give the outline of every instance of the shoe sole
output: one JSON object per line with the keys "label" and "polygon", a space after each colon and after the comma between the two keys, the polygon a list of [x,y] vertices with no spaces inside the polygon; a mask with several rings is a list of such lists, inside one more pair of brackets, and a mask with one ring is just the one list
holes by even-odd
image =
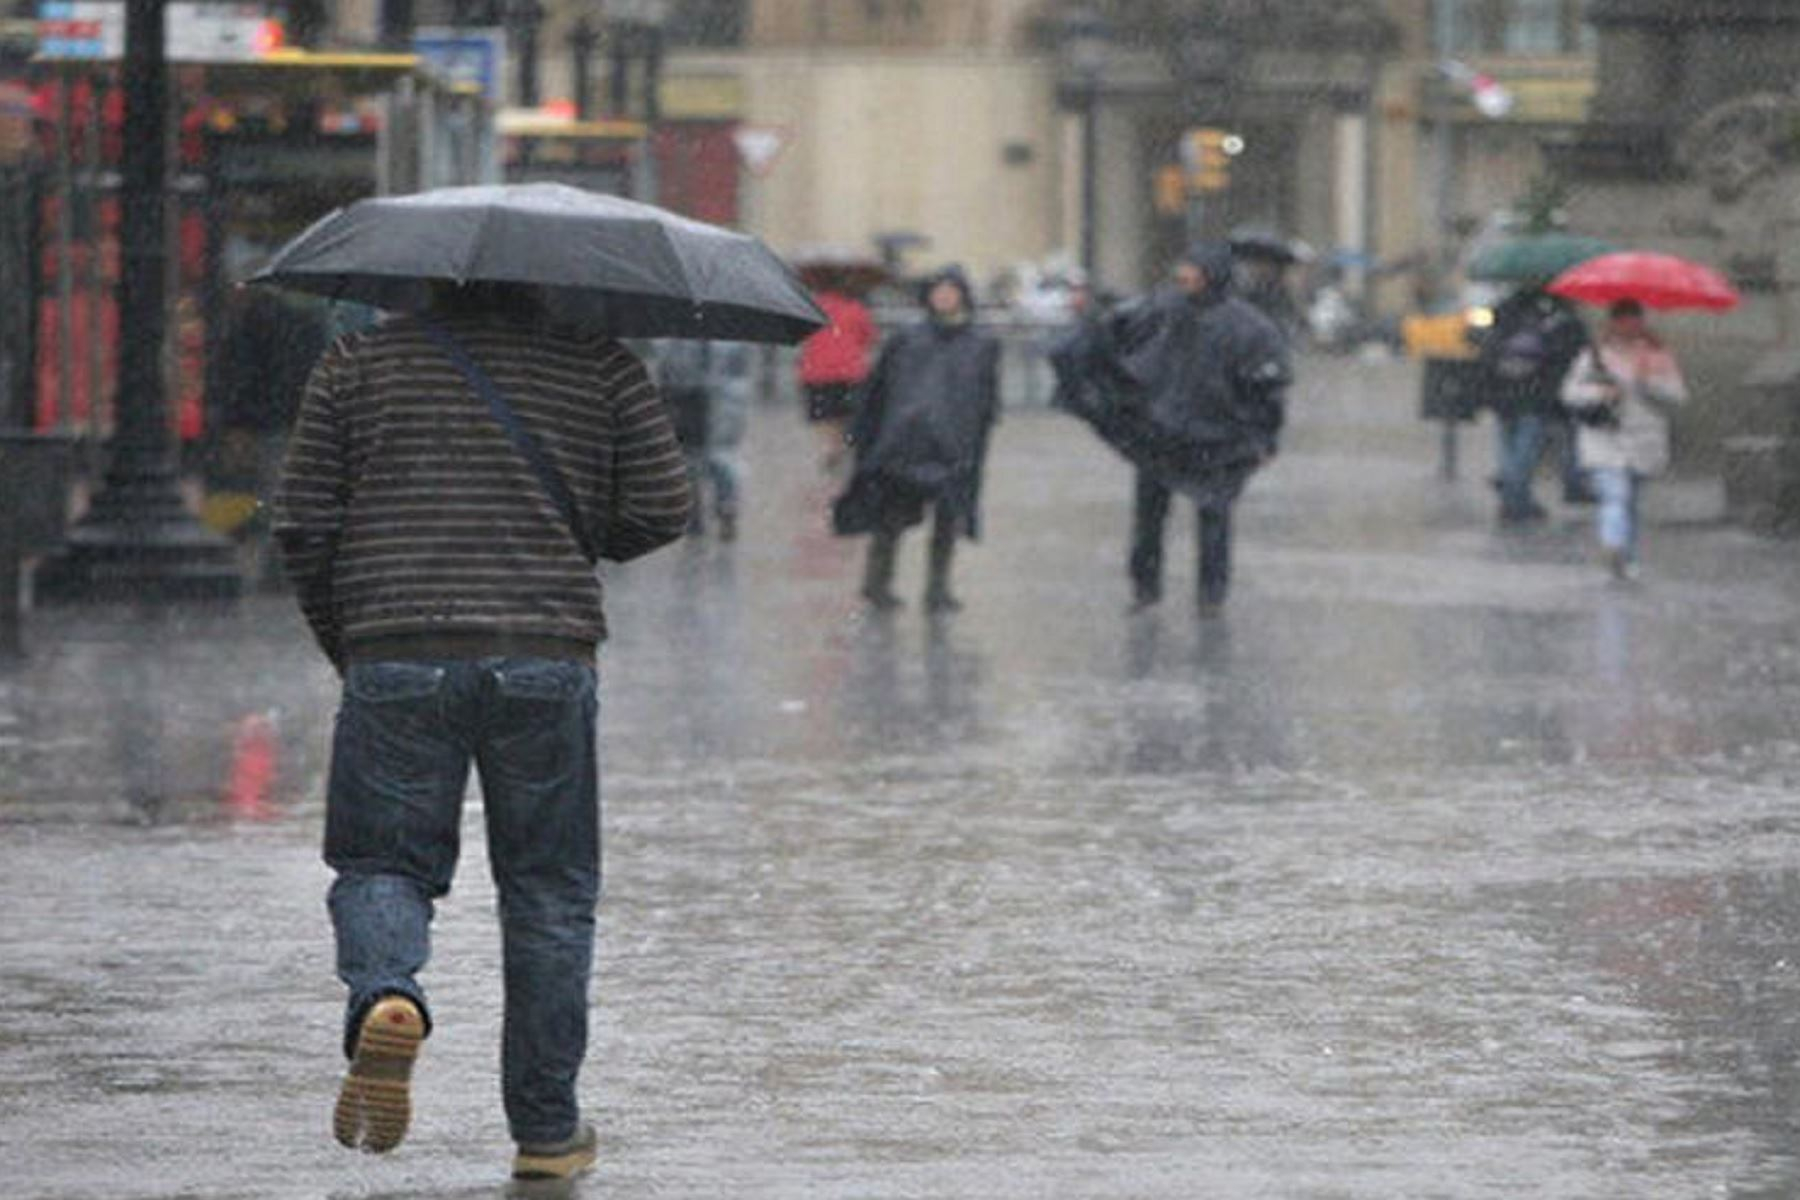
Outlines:
{"label": "shoe sole", "polygon": [[364,1018],[358,1037],[355,1054],[342,1084],[334,1112],[333,1126],[335,1139],[345,1147],[385,1154],[399,1145],[409,1129],[411,1114],[410,1085],[413,1066],[426,1032],[421,1011],[408,999],[391,997],[378,1002]]}
{"label": "shoe sole", "polygon": [[559,1155],[541,1155],[520,1153],[515,1157],[512,1174],[513,1180],[524,1182],[569,1179],[593,1168],[597,1158],[597,1148],[591,1145]]}

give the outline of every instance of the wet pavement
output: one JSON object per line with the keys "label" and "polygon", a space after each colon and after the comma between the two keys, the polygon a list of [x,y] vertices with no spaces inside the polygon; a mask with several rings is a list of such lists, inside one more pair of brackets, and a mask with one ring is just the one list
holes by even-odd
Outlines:
{"label": "wet pavement", "polygon": [[[1175,570],[1162,612],[1128,618],[1123,563],[1130,477],[1080,427],[1049,413],[1016,414],[998,432],[988,498],[989,539],[958,562],[964,614],[867,619],[853,600],[860,547],[824,533],[825,492],[793,413],[761,411],[750,450],[752,503],[739,544],[684,546],[610,577],[615,639],[603,659],[607,883],[587,1098],[603,1136],[601,1171],[571,1191],[509,1189],[497,1090],[497,936],[477,821],[468,821],[464,874],[440,912],[430,986],[441,1025],[421,1065],[414,1135],[384,1160],[340,1152],[328,1135],[339,1014],[316,851],[334,684],[283,598],[259,597],[231,611],[50,610],[32,615],[33,660],[0,678],[0,1186],[7,1198],[917,1197],[1611,1198],[1794,1197],[1800,1178],[1800,553],[1712,522],[1707,489],[1671,486],[1652,498],[1646,584],[1604,583],[1580,512],[1513,536],[1490,527],[1485,428],[1464,435],[1466,479],[1442,484],[1406,367],[1312,363],[1286,452],[1241,507],[1238,588],[1223,620],[1196,620],[1188,571]],[[1172,566],[1190,562],[1186,517],[1171,529]],[[902,556],[901,582],[917,596],[921,546]]]}

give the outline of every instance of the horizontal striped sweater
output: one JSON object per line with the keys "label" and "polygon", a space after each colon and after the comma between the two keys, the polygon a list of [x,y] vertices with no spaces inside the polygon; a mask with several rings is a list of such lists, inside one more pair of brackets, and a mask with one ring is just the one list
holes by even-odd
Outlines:
{"label": "horizontal striped sweater", "polygon": [[[484,401],[416,317],[400,317],[340,340],[320,358],[307,385],[275,504],[275,531],[304,613],[325,652],[337,663],[362,658],[458,658],[502,654],[590,657],[606,633],[600,578],[571,527]],[[613,339],[556,334],[485,315],[437,319],[484,370],[559,471],[601,557],[619,562],[638,557],[683,535],[690,503],[686,469],[665,408],[639,359]]]}

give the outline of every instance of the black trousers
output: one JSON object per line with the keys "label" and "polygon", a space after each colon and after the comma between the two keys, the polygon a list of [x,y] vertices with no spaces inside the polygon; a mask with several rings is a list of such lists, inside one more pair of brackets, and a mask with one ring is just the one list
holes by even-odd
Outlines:
{"label": "black trousers", "polygon": [[[927,599],[948,596],[950,572],[959,531],[958,517],[950,504],[940,501],[934,505],[928,562]],[[891,595],[900,538],[904,531],[900,529],[885,529],[877,532],[871,537],[866,565],[863,591],[865,596]]]}
{"label": "black trousers", "polygon": [[[1147,473],[1139,471],[1137,477],[1130,572],[1136,594],[1141,601],[1161,598],[1163,577],[1163,538],[1172,499],[1172,491]],[[1231,573],[1232,517],[1230,503],[1218,506],[1203,506],[1198,509],[1199,601],[1208,604],[1222,604],[1228,594]]]}

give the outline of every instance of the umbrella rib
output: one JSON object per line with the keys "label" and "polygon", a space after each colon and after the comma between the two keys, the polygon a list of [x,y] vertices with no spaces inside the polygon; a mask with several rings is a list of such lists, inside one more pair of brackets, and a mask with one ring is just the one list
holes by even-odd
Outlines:
{"label": "umbrella rib", "polygon": [[481,220],[477,226],[461,267],[461,276],[455,281],[460,285],[465,283],[479,253],[480,247],[485,244],[487,233],[499,210],[499,204],[489,203],[485,207]]}
{"label": "umbrella rib", "polygon": [[682,283],[688,294],[691,305],[697,310],[704,311],[705,301],[697,295],[697,289],[689,264],[682,254],[679,242],[673,237],[667,225],[658,222],[656,226],[659,237],[663,240],[671,258],[676,265],[681,275]]}

